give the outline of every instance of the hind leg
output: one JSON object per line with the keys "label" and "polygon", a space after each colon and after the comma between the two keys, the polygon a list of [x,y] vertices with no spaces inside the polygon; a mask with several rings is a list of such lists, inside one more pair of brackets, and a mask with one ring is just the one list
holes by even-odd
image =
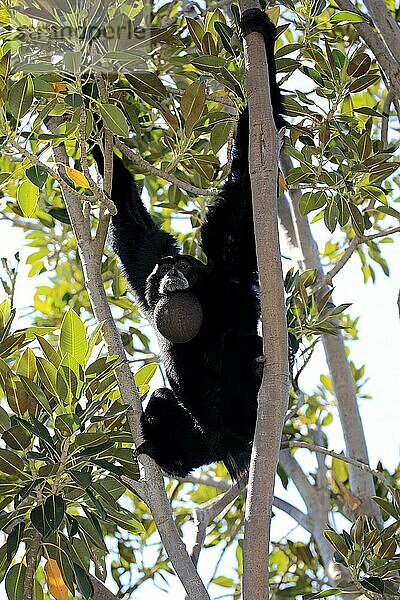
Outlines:
{"label": "hind leg", "polygon": [[227,416],[226,424],[232,434],[247,441],[251,441],[253,436],[257,410],[257,396],[262,376],[263,364],[259,362],[262,351],[262,338],[255,334],[248,334],[240,331],[232,330],[225,335],[224,342],[222,377],[222,392],[223,414]]}
{"label": "hind leg", "polygon": [[145,453],[152,457],[162,469],[171,475],[183,477],[195,468],[218,460],[214,444],[190,413],[180,404],[172,391],[166,388],[160,388],[153,393],[143,414],[141,420],[145,442],[137,448],[136,454]]}

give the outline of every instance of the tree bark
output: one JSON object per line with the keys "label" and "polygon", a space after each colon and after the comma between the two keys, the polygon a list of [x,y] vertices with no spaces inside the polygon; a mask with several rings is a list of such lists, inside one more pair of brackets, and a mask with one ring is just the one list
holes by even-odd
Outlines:
{"label": "tree bark", "polygon": [[[246,37],[245,44],[250,131],[250,172],[253,200],[253,211],[257,252],[265,361],[264,374],[258,397],[258,411],[249,478],[245,518],[243,594],[244,600],[264,600],[269,597],[268,568],[271,513],[275,477],[283,425],[287,408],[289,387],[286,313],[278,231],[277,199],[276,195],[280,141],[274,122],[269,92],[268,71],[264,42],[260,33],[251,33]],[[241,0],[240,7],[242,13],[248,8],[257,8],[253,1]]]}

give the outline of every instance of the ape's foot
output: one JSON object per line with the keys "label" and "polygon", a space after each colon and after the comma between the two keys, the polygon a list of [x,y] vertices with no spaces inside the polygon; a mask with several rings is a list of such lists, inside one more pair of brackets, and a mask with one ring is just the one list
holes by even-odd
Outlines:
{"label": "ape's foot", "polygon": [[140,454],[146,454],[150,456],[150,457],[154,457],[154,449],[152,445],[148,442],[146,441],[137,446],[133,451],[133,456],[137,458]]}

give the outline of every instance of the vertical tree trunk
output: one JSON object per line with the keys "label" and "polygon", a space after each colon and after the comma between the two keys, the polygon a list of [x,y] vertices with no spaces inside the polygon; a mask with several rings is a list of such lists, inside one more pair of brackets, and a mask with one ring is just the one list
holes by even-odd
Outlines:
{"label": "vertical tree trunk", "polygon": [[[264,42],[261,34],[253,33],[246,37],[245,44],[250,127],[250,171],[253,200],[253,209],[260,285],[265,363],[264,374],[258,398],[258,412],[249,479],[245,521],[243,594],[244,600],[264,600],[269,597],[268,570],[271,513],[276,468],[278,460],[283,424],[287,408],[289,387],[286,313],[278,231],[277,198],[277,181],[280,140],[275,127],[270,100],[267,63]],[[240,4],[241,11],[258,6],[243,0]]]}

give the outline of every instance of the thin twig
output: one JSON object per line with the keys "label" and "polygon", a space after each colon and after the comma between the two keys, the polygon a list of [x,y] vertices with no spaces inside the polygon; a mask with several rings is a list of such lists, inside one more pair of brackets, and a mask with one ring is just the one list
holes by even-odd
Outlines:
{"label": "thin twig", "polygon": [[400,225],[374,234],[358,236],[354,237],[342,256],[333,267],[320,282],[321,285],[332,285],[332,281],[333,279],[345,265],[349,260],[359,245],[366,242],[376,239],[389,236],[400,232]]}
{"label": "thin twig", "polygon": [[117,138],[115,138],[115,144],[127,158],[139,166],[143,171],[162,178],[176,186],[192,194],[200,196],[216,196],[220,193],[218,189],[214,188],[205,189],[194,186],[186,182],[181,181],[177,177],[154,166],[137,154],[123,142]]}
{"label": "thin twig", "polygon": [[370,473],[384,484],[389,490],[393,491],[393,486],[385,476],[379,471],[370,467],[369,465],[353,458],[348,457],[317,445],[305,442],[295,441],[286,441],[281,443],[281,449],[287,449],[302,448],[307,449],[313,452],[318,452],[345,462],[359,469]]}

